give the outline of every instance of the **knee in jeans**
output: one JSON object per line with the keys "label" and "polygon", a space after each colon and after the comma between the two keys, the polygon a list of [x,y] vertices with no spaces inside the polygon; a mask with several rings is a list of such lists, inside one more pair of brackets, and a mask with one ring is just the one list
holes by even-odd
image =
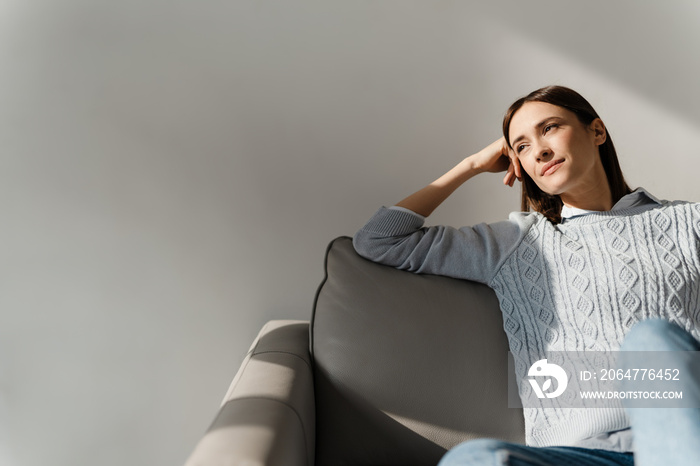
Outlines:
{"label": "knee in jeans", "polygon": [[506,442],[497,439],[489,438],[480,438],[465,442],[461,445],[467,446],[475,450],[493,452],[506,448]]}
{"label": "knee in jeans", "polygon": [[676,349],[673,340],[672,335],[680,330],[680,327],[664,319],[658,318],[652,318],[635,323],[625,336],[621,348],[624,351],[671,351]]}

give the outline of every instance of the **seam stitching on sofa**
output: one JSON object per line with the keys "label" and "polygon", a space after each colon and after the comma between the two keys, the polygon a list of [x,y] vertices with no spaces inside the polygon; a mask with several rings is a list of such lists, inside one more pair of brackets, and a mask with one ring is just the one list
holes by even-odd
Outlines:
{"label": "seam stitching on sofa", "polygon": [[316,290],[312,308],[312,314],[309,325],[309,353],[312,364],[315,363],[314,348],[314,329],[316,317],[316,314],[318,303],[321,293],[327,282],[329,277],[328,269],[328,265],[330,252],[337,241],[344,239],[349,239],[352,243],[352,238],[348,236],[339,236],[334,239],[327,245],[323,262],[324,278]]}
{"label": "seam stitching on sofa", "polygon": [[[260,344],[261,336],[265,334],[267,329],[270,325],[270,320],[263,325],[263,326],[256,337],[252,347],[248,350],[243,359],[241,366],[236,374],[245,372],[251,358],[255,355],[255,351]],[[224,399],[222,402],[222,406],[226,404],[229,400],[229,397],[232,396],[236,388],[240,382],[240,379],[236,381],[236,384],[231,384],[225,395]]]}
{"label": "seam stitching on sofa", "polygon": [[305,364],[310,368],[308,369],[312,370],[311,364],[303,357],[295,353],[286,351],[272,350],[267,350],[269,351],[264,351],[256,352],[251,354],[251,357],[254,356],[261,354],[272,353],[279,353],[292,355],[300,359],[305,362]]}
{"label": "seam stitching on sofa", "polygon": [[308,438],[304,424],[303,420],[298,412],[294,407],[287,403],[278,399],[266,397],[256,396],[250,396],[246,397],[231,399],[227,404],[234,401],[243,400],[250,400],[252,399],[265,400],[277,402],[287,407],[294,412],[300,424],[304,438],[306,442],[305,455],[307,459],[306,463],[310,465],[310,460],[308,448]]}
{"label": "seam stitching on sofa", "polygon": [[[225,405],[228,401],[229,397],[232,396],[235,391],[236,387],[240,384],[240,377],[234,385],[233,382],[226,393],[223,401],[221,406]],[[243,374],[249,363],[252,356],[249,352],[245,357],[241,366],[238,371],[234,377],[238,376],[239,373]]]}

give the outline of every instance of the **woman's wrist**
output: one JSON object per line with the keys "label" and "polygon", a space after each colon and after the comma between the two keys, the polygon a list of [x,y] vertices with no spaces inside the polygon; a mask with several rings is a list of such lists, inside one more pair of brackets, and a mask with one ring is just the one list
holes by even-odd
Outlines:
{"label": "woman's wrist", "polygon": [[480,164],[476,153],[463,159],[458,165],[458,168],[461,174],[465,181],[472,177],[476,175],[484,172],[485,170]]}

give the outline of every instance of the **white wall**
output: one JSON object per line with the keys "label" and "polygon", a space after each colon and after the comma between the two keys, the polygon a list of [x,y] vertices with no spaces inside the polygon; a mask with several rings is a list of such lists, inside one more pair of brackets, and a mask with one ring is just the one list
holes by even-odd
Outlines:
{"label": "white wall", "polygon": [[[381,204],[392,204],[500,136],[501,115],[518,96],[547,84],[564,84],[579,90],[599,111],[615,140],[628,181],[665,198],[700,200],[696,179],[700,164],[700,93],[697,87],[700,8],[696,1],[612,2],[345,0],[201,0],[194,2],[155,0],[1,0],[0,17],[0,456],[7,465],[181,465],[210,423],[232,377],[259,328],[267,319],[309,317],[327,243],[337,235],[352,235]],[[519,205],[517,189],[502,188],[500,175],[482,175],[462,187],[429,221],[459,225],[502,219]]]}

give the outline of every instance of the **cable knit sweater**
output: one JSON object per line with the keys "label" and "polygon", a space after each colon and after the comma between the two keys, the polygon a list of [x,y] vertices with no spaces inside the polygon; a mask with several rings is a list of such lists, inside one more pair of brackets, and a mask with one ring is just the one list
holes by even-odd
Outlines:
{"label": "cable knit sweater", "polygon": [[[539,213],[512,212],[506,221],[459,228],[441,226],[423,227],[424,218],[409,211],[381,208],[354,237],[355,249],[365,258],[412,272],[434,274],[482,282],[494,289],[499,301],[510,349],[514,356],[518,380],[525,378],[532,356],[552,351],[617,351],[628,329],[636,322],[652,317],[663,317],[689,331],[695,338],[700,339],[700,307],[698,289],[700,274],[700,204],[681,201],[653,201],[648,196],[640,202],[620,202],[611,210],[572,217],[555,226]],[[629,419],[621,405],[617,408],[524,408],[527,444],[531,446],[566,445],[629,451],[630,441],[605,443],[607,433],[629,428]],[[627,196],[641,197],[646,192],[639,190]],[[604,439],[600,445],[595,445],[595,439]]]}

